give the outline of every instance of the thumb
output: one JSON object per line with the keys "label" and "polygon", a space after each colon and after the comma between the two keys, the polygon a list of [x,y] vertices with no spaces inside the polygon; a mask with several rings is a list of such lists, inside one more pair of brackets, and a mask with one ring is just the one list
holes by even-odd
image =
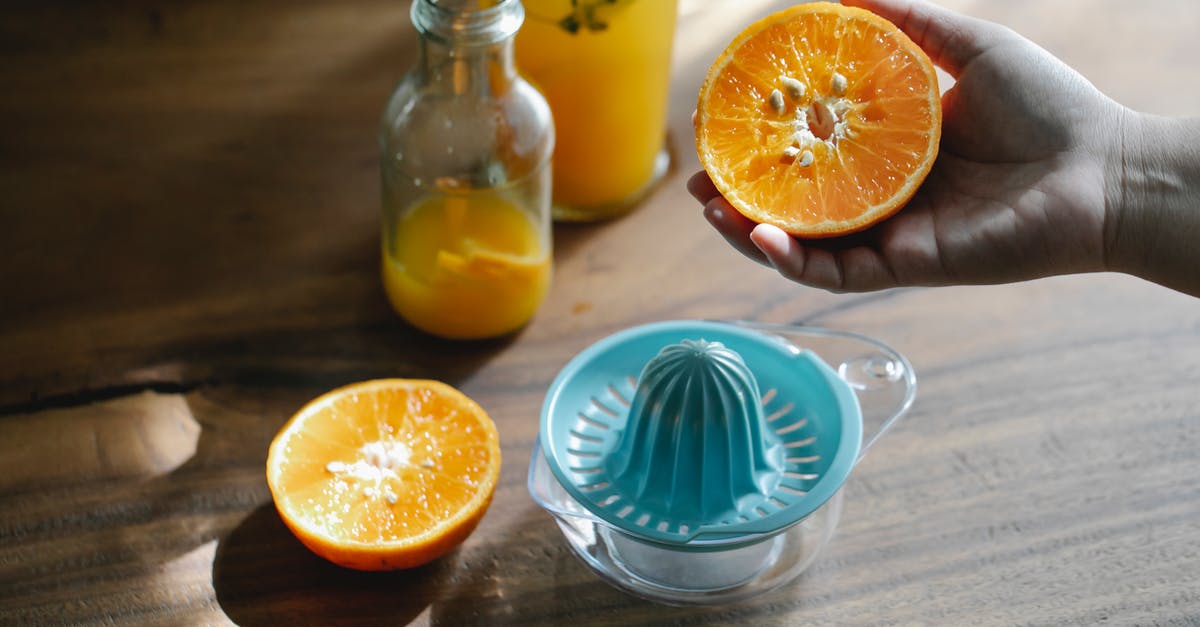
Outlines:
{"label": "thumb", "polygon": [[903,31],[928,54],[933,62],[955,76],[974,58],[1003,39],[1009,31],[1005,28],[987,21],[963,15],[923,0],[843,0],[843,4],[868,10],[892,22]]}

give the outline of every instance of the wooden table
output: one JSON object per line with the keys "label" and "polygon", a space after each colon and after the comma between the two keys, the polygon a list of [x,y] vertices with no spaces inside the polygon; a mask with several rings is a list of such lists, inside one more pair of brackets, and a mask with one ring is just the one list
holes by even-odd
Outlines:
{"label": "wooden table", "polygon": [[[0,623],[273,624],[969,624],[1197,623],[1200,609],[1200,301],[1123,275],[1075,276],[1006,286],[895,290],[866,295],[835,295],[796,286],[738,256],[707,226],[682,183],[696,168],[687,121],[706,65],[741,26],[788,1],[685,0],[681,6],[670,117],[675,164],[670,176],[634,214],[611,223],[556,228],[555,286],[534,322],[513,339],[449,344],[416,333],[391,314],[378,285],[376,123],[384,98],[413,59],[414,41],[403,0],[84,2],[11,2],[0,19],[0,251]],[[792,585],[748,602],[719,608],[673,608],[639,601],[604,585],[569,553],[553,523],[528,496],[525,479],[543,393],[563,362],[596,339],[636,324],[674,318],[736,318],[819,325],[877,336],[910,357],[920,382],[915,408],[851,475],[839,532],[813,567]],[[458,386],[488,409],[500,428],[505,462],[494,504],[478,530],[456,554],[414,571],[367,575],[340,569],[313,557],[287,532],[271,505],[263,471],[268,442],[303,401],[339,384],[380,376],[436,377]],[[1168,115],[1199,112],[1200,4],[1175,0],[945,1],[951,7],[1009,24],[1064,58],[1122,103]]]}

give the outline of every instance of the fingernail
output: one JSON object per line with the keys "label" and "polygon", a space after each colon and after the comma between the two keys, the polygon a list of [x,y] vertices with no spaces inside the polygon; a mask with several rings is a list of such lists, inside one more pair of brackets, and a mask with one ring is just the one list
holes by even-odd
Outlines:
{"label": "fingernail", "polygon": [[765,254],[769,255],[768,250],[773,248],[779,250],[786,247],[786,239],[780,239],[789,237],[777,228],[766,224],[760,224],[755,226],[750,235],[751,241]]}

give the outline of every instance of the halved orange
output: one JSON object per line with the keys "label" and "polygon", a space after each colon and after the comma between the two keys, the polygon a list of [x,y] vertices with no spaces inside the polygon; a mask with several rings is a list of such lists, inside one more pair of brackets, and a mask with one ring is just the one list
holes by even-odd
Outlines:
{"label": "halved orange", "polygon": [[348,385],[319,396],[300,409],[272,440],[267,461],[267,479],[277,511],[290,530],[313,552],[339,565],[360,570],[386,570],[419,566],[451,551],[466,539],[487,511],[498,480],[501,460],[498,436],[494,423],[480,406],[457,389],[433,380],[381,379]]}
{"label": "halved orange", "polygon": [[699,94],[695,123],[698,157],[716,187],[736,210],[755,222],[773,224],[797,237],[831,237],[862,230],[894,214],[910,199],[929,172],[936,157],[941,133],[941,102],[935,70],[927,55],[894,24],[868,11],[825,1],[798,5],[759,20],[737,35],[711,66]]}

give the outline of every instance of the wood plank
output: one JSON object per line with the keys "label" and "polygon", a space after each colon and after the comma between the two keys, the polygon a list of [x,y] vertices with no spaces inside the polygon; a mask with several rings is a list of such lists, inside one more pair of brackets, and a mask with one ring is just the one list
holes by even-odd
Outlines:
{"label": "wood plank", "polygon": [[[736,255],[704,222],[682,183],[696,168],[688,119],[707,63],[744,23],[789,1],[682,1],[671,104],[673,171],[638,211],[612,223],[555,228],[555,285],[533,324],[509,339],[475,343],[448,343],[417,333],[391,314],[378,283],[376,125],[382,102],[414,55],[406,2],[372,0],[296,3],[281,0],[87,3],[54,0],[11,2],[0,22],[0,250],[0,624],[693,624],[1190,624],[1200,619],[1200,479],[1200,312],[1194,299],[1131,278],[1108,275],[1064,277],[1006,286],[895,290],[867,295],[835,295],[798,287]],[[877,336],[910,357],[920,382],[914,411],[853,471],[837,536],[811,570],[790,586],[747,602],[715,608],[675,608],[636,600],[604,584],[570,554],[552,520],[530,499],[524,483],[544,390],[564,363],[591,342],[626,327],[671,318],[738,318],[823,325]],[[272,507],[263,473],[268,442],[286,419],[308,399],[339,384],[379,376],[428,376],[455,384],[486,407],[500,428],[504,465],[494,504],[476,533],[453,555],[413,571],[369,575],[343,570],[314,557],[289,534]],[[1194,81],[1200,2],[1083,0],[995,2],[945,0],[945,5],[1008,24],[1079,67],[1088,78],[1121,102],[1166,115],[1200,111],[1200,83]]]}

